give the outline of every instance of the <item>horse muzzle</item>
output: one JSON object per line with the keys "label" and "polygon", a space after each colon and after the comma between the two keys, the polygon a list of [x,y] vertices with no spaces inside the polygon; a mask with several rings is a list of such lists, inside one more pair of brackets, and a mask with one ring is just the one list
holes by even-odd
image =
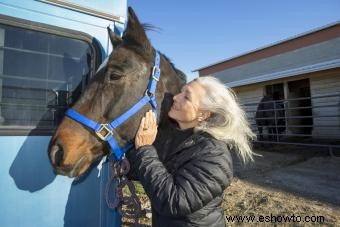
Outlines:
{"label": "horse muzzle", "polygon": [[49,154],[49,158],[52,165],[56,173],[60,175],[64,175],[73,178],[73,177],[77,177],[83,174],[89,167],[91,163],[86,154],[85,153],[87,152],[82,152],[83,154],[82,156],[75,158],[71,161],[72,160],[67,160],[67,158],[65,154],[66,153],[62,145],[58,143],[54,143],[50,145]]}
{"label": "horse muzzle", "polygon": [[64,156],[64,152],[63,147],[59,144],[55,144],[50,147],[49,154],[50,160],[53,166],[56,167],[60,166],[62,163]]}

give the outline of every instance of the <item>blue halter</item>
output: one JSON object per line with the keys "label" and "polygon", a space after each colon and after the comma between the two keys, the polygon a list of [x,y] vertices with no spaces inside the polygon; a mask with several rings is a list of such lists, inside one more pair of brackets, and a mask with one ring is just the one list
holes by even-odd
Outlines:
{"label": "blue halter", "polygon": [[122,160],[124,154],[134,146],[133,144],[129,143],[120,149],[119,145],[113,136],[113,130],[114,130],[136,113],[148,103],[150,103],[152,107],[153,111],[157,112],[157,105],[155,95],[157,85],[160,75],[160,55],[156,50],[155,58],[155,62],[149,82],[148,86],[143,97],[127,111],[109,123],[105,124],[101,124],[90,119],[79,113],[71,108],[66,111],[65,115],[81,124],[86,126],[91,129],[95,131],[96,135],[102,140],[108,142],[112,152],[108,155],[108,159],[111,161],[115,159],[119,161]]}

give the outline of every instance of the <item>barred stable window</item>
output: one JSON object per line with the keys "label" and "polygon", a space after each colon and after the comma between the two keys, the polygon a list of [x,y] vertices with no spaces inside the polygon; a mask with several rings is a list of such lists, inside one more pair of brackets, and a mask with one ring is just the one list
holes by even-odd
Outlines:
{"label": "barred stable window", "polygon": [[34,129],[49,130],[53,129],[58,123],[63,115],[65,110],[79,95],[90,74],[90,66],[93,53],[90,45],[84,41],[62,36],[6,25],[0,25],[0,132],[7,130],[27,129],[28,130]]}

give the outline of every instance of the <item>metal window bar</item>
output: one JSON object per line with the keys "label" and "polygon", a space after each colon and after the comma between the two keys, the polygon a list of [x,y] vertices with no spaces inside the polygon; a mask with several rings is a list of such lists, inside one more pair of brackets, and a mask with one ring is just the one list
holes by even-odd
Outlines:
{"label": "metal window bar", "polygon": [[[332,93],[334,94],[322,95],[308,97],[292,98],[276,100],[272,101],[266,101],[261,103],[283,102],[295,101],[304,100],[308,100],[324,98],[337,97],[339,97],[340,95],[340,93]],[[256,105],[259,103],[244,103],[243,106],[251,106]]]}
{"label": "metal window bar", "polygon": [[[290,128],[303,128],[318,127],[340,127],[337,125],[289,125]],[[278,128],[283,127],[287,127],[284,125],[277,125]],[[275,125],[267,125],[267,127],[275,127]],[[256,124],[251,124],[251,126],[256,126]]]}
{"label": "metal window bar", "polygon": [[[280,100],[275,100],[263,102],[261,103],[273,103],[272,109],[257,110],[259,103],[246,103],[241,105],[244,107],[252,110],[246,110],[247,115],[249,120],[254,122],[250,124],[255,131],[257,131],[259,127],[270,127],[276,130],[270,133],[267,128],[268,133],[261,133],[257,132],[257,136],[269,136],[273,138],[266,140],[257,140],[256,143],[275,143],[280,144],[301,145],[321,147],[327,147],[331,150],[333,148],[340,148],[340,93],[332,93],[334,94],[321,95],[309,97],[292,98]],[[258,112],[270,112],[274,115],[270,117],[262,117],[256,118],[255,113]],[[313,143],[300,141],[283,141],[289,138],[296,139],[313,138]],[[259,120],[270,120],[275,121],[270,124],[264,126],[255,124]],[[309,109],[312,115],[302,115],[290,112],[294,111],[300,111],[307,110]],[[310,100],[311,104],[307,106],[299,106],[297,101]],[[293,129],[310,130],[310,133],[303,133],[303,131],[300,133],[288,132]],[[312,124],[296,124],[300,119],[300,123],[305,119],[311,119],[313,120]],[[319,139],[323,139],[328,137],[333,139],[327,144],[318,142]],[[320,104],[319,100],[314,106],[313,101],[316,100],[324,99],[327,98],[327,104]],[[331,114],[329,112],[322,112],[324,108],[335,108],[335,111]],[[312,130],[316,129],[322,129],[322,134],[314,134]],[[284,120],[284,125],[278,124],[278,120]],[[279,133],[279,129],[282,129],[285,128],[284,133]],[[327,122],[327,124],[322,124],[322,121],[329,121],[331,124]],[[288,105],[292,103],[297,107],[288,106]],[[278,115],[279,111],[285,115],[283,116]],[[284,105],[281,109],[277,104]],[[329,98],[333,99],[329,105]],[[316,121],[321,121],[320,123],[313,124]],[[294,120],[295,124],[289,121]],[[316,109],[319,112],[315,112]]]}
{"label": "metal window bar", "polygon": [[[323,115],[321,116],[298,116],[282,117],[276,117],[278,118],[273,117],[259,118],[254,118],[258,120],[273,119],[299,119],[314,118],[322,118],[326,117],[324,118],[331,117],[340,117],[340,115]],[[250,119],[252,119],[251,117]]]}
{"label": "metal window bar", "polygon": [[5,46],[7,47],[0,47],[0,50],[7,50],[19,52],[23,53],[36,54],[45,56],[49,56],[61,58],[66,58],[78,61],[81,59],[78,57],[74,57],[70,56],[66,57],[65,56],[61,54],[57,54],[45,52],[33,50],[18,48],[11,47]]}

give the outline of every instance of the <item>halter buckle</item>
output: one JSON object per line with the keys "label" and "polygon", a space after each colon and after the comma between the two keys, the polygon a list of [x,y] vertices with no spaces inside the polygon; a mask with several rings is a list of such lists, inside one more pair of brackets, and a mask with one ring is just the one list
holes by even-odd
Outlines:
{"label": "halter buckle", "polygon": [[99,129],[95,131],[96,134],[101,140],[106,141],[109,136],[112,135],[112,132],[108,126],[108,124],[101,124]]}
{"label": "halter buckle", "polygon": [[155,77],[155,73],[157,69],[158,70],[160,75],[160,68],[155,66],[154,66],[152,71],[152,75],[151,73],[153,79],[157,81],[158,83],[159,79],[160,78]]}

